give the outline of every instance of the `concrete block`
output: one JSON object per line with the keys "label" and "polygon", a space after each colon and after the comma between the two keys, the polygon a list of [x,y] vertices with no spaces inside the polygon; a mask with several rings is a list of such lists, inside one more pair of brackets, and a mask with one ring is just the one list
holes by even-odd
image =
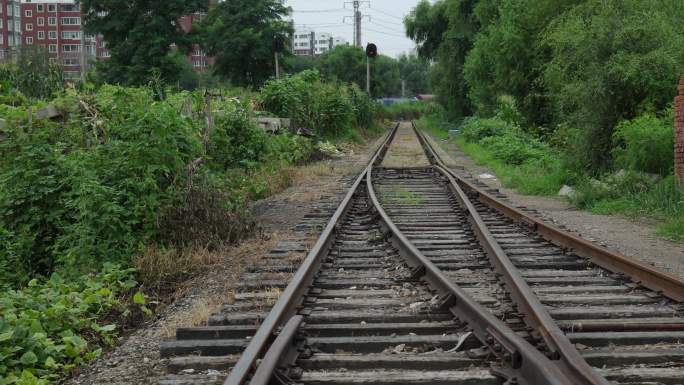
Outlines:
{"label": "concrete block", "polygon": [[46,107],[37,111],[36,119],[40,120],[45,119],[51,119],[56,117],[61,116],[61,114],[54,105],[50,105]]}

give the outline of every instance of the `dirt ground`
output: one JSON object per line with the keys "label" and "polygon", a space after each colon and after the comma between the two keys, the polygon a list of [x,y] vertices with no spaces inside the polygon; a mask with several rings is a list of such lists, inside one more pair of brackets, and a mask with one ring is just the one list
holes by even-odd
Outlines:
{"label": "dirt ground", "polygon": [[455,168],[463,168],[463,172],[493,188],[499,189],[514,205],[538,210],[543,218],[556,224],[562,226],[588,240],[651,264],[661,269],[684,277],[684,243],[670,241],[659,237],[656,233],[657,222],[651,219],[645,218],[634,220],[618,215],[601,215],[579,210],[562,197],[546,197],[521,195],[514,190],[502,187],[501,182],[489,168],[479,165],[461,151],[455,143],[435,138],[431,138],[443,159],[449,165]]}
{"label": "dirt ground", "polygon": [[386,155],[382,165],[385,167],[408,167],[429,166],[430,164],[423,151],[419,141],[417,140],[410,122],[401,122],[399,128],[391,146]]}
{"label": "dirt ground", "polygon": [[234,287],[247,266],[260,258],[280,242],[301,238],[303,233],[296,231],[296,226],[303,221],[305,214],[318,211],[319,206],[331,204],[331,196],[343,196],[347,189],[346,183],[366,165],[372,153],[383,139],[379,138],[364,146],[359,146],[342,158],[322,161],[298,168],[294,172],[294,181],[292,186],[281,193],[255,203],[252,210],[260,227],[254,237],[225,252],[225,256],[208,268],[204,274],[186,283],[177,300],[156,315],[155,319],[149,321],[124,338],[118,346],[106,352],[98,359],[77,371],[73,377],[63,383],[73,385],[115,385],[157,384],[160,377],[166,374],[166,363],[159,355],[159,344],[162,339],[172,336],[177,327],[200,325],[223,303],[230,302]]}

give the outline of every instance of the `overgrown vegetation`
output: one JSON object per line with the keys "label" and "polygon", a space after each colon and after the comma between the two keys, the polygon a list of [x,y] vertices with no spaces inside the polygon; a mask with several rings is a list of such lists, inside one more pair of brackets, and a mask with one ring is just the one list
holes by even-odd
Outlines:
{"label": "overgrown vegetation", "polygon": [[[153,296],[160,291],[168,291],[229,245],[248,235],[254,227],[247,208],[249,202],[276,193],[289,185],[293,173],[291,166],[308,161],[316,150],[316,139],[334,140],[357,139],[362,135],[377,132],[374,122],[375,103],[357,87],[320,81],[314,71],[268,83],[260,93],[238,92],[240,98],[226,96],[237,92],[217,90],[210,94],[173,90],[157,80],[146,86],[131,88],[109,85],[95,88],[86,83],[81,91],[59,87],[35,88],[36,83],[20,80],[29,75],[16,67],[0,67],[0,110],[6,125],[0,130],[0,288],[0,356],[0,384],[40,384],[56,382],[76,365],[98,356],[100,346],[113,344],[127,321],[150,311],[144,291]],[[261,101],[267,113],[293,118],[293,128],[307,127],[317,135],[313,138],[287,133],[268,135],[255,123],[252,107]],[[53,120],[38,119],[34,112],[50,103],[61,115]],[[49,65],[36,67],[31,79],[38,79],[43,72],[53,70]],[[28,108],[33,108],[33,119],[29,119]],[[23,93],[38,90],[29,98]]]}
{"label": "overgrown vegetation", "polygon": [[684,72],[684,54],[679,48],[684,40],[684,31],[678,25],[684,14],[684,7],[680,1],[596,0],[439,0],[435,2],[422,1],[405,21],[407,34],[419,44],[418,52],[423,58],[436,60],[431,74],[439,102],[444,106],[452,128],[461,127],[462,133],[458,141],[475,158],[492,166],[504,182],[528,193],[555,194],[564,183],[576,188],[575,202],[582,207],[602,212],[618,212],[633,215],[650,215],[665,220],[664,231],[669,237],[684,238],[684,203],[672,177],[673,137],[671,105],[679,76]]}
{"label": "overgrown vegetation", "polygon": [[331,82],[325,83],[321,81],[319,73],[315,70],[307,70],[298,74],[267,82],[262,89],[258,99],[264,109],[278,116],[291,118],[293,126],[309,129],[324,138],[336,138],[354,136],[354,127],[368,130],[373,127],[376,104],[372,99],[355,84],[347,85]]}

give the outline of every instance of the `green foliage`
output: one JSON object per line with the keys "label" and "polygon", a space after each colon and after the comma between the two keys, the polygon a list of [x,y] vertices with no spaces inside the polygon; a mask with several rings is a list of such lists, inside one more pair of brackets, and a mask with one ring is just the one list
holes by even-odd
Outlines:
{"label": "green foliage", "polygon": [[490,118],[490,119],[470,117],[465,119],[459,131],[459,135],[469,142],[478,142],[484,138],[502,135],[509,127],[508,123],[498,118]]}
{"label": "green foliage", "polygon": [[266,146],[267,137],[263,130],[250,120],[247,109],[238,102],[230,101],[222,105],[223,111],[215,118],[215,127],[211,133],[207,152],[213,166],[219,169],[226,169],[238,167],[252,167],[263,158]]}
{"label": "green foliage", "polygon": [[47,98],[64,89],[64,83],[62,67],[49,61],[47,52],[44,47],[36,46],[26,46],[21,49],[17,66],[9,65],[0,68],[0,104],[19,106],[26,102],[24,96],[37,99]]}
{"label": "green foliage", "polygon": [[289,14],[290,9],[277,0],[234,0],[220,2],[209,10],[208,14],[197,27],[196,34],[197,39],[208,54],[215,57],[216,61],[214,68],[215,73],[237,85],[258,87],[275,74],[273,43],[275,36],[290,36],[293,32],[293,28],[290,22],[282,19]]}
{"label": "green foliage", "polygon": [[426,94],[432,92],[429,75],[430,65],[426,59],[413,55],[402,54],[398,59],[400,78],[406,82],[405,90],[406,96],[410,96],[418,94]]}
{"label": "green foliage", "polygon": [[[45,384],[54,382],[77,365],[95,359],[101,352],[97,345],[111,345],[115,343],[120,329],[118,325],[102,322],[115,314],[122,323],[131,316],[127,297],[136,284],[132,269],[124,269],[111,265],[106,265],[101,272],[74,280],[55,275],[43,283],[33,278],[26,287],[19,290],[7,290],[0,293],[0,355],[2,359],[0,366],[0,384]],[[145,304],[144,296],[138,292],[134,297],[137,307],[142,308]]]}
{"label": "green foliage", "polygon": [[419,102],[404,102],[402,103],[394,103],[388,106],[383,105],[379,112],[381,118],[392,120],[413,120],[418,119],[422,116],[429,113],[434,113],[437,106],[431,103]]}
{"label": "green foliage", "polygon": [[[340,45],[322,55],[318,61],[318,67],[322,78],[328,81],[335,81],[347,84],[355,84],[365,89],[366,81],[366,66],[367,59],[364,50],[358,47],[347,45]],[[374,97],[391,96],[400,96],[401,88],[400,66],[398,61],[383,55],[380,55],[371,61],[371,93]]]}
{"label": "green foliage", "polygon": [[573,203],[580,207],[601,214],[623,214],[633,217],[654,217],[664,221],[659,227],[660,234],[673,239],[684,240],[684,189],[678,186],[673,176],[669,176],[659,181],[651,175],[633,171],[605,175],[601,180],[586,178],[580,181],[576,187],[577,194],[573,199]]}
{"label": "green foliage", "polygon": [[85,29],[92,34],[102,34],[111,55],[110,60],[97,62],[97,73],[100,80],[111,84],[144,85],[154,79],[155,74],[159,74],[164,81],[175,83],[184,65],[172,51],[172,45],[183,52],[188,52],[191,48],[191,41],[189,36],[177,21],[182,17],[206,8],[207,2],[203,0],[132,0],[124,3],[118,0],[80,0],[84,19]]}
{"label": "green foliage", "polygon": [[449,118],[456,119],[470,115],[472,109],[468,97],[468,86],[464,79],[463,71],[466,57],[472,46],[476,34],[479,30],[479,23],[473,12],[478,3],[474,0],[439,0],[433,3],[423,0],[405,20],[407,35],[418,44],[418,52],[424,58],[437,60],[430,73],[430,81],[439,101],[444,107]]}
{"label": "green foliage", "polygon": [[350,131],[355,127],[368,128],[372,122],[372,115],[374,108],[374,102],[357,87],[353,85],[349,87],[335,83],[328,83],[320,82],[318,71],[304,71],[298,74],[267,82],[262,88],[258,99],[265,110],[278,116],[291,118],[294,127],[303,127],[312,129],[319,135],[325,137],[338,137]]}
{"label": "green foliage", "polygon": [[538,44],[542,37],[548,24],[556,17],[570,7],[583,0],[521,0],[517,1],[501,2],[494,16],[480,7],[481,14],[476,14],[482,25],[487,25],[477,35],[472,49],[468,52],[465,64],[464,75],[469,87],[469,97],[478,114],[489,115],[496,109],[499,96],[505,93],[512,96],[530,123],[543,124],[550,122],[551,117],[544,85],[539,80],[543,66],[548,60],[548,51]]}
{"label": "green foliage", "polygon": [[543,43],[551,52],[551,59],[546,65],[543,76],[555,105],[559,119],[582,130],[575,147],[583,161],[580,166],[596,173],[610,165],[613,128],[623,119],[632,119],[642,112],[662,110],[670,103],[675,93],[674,85],[678,77],[684,70],[684,52],[680,49],[684,41],[684,34],[679,24],[684,15],[684,8],[680,1],[662,0],[654,3],[635,0],[590,0],[573,8],[552,22]]}
{"label": "green foliage", "polygon": [[650,114],[644,114],[630,121],[624,121],[618,124],[613,135],[615,146],[612,150],[616,166],[628,169],[652,173],[658,173],[665,176],[671,173],[674,163],[674,139],[672,123],[673,117],[671,112],[660,118]]}
{"label": "green foliage", "polygon": [[284,162],[288,164],[299,164],[309,159],[314,151],[314,145],[312,141],[302,136],[288,134],[284,134],[273,137],[268,143],[269,145],[269,152],[273,160]]}

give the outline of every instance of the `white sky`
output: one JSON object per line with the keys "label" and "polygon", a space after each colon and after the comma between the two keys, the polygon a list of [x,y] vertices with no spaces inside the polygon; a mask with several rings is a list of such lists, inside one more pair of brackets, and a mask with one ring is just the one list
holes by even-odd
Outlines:
{"label": "white sky", "polygon": [[[372,42],[377,45],[380,53],[393,57],[408,51],[416,45],[411,40],[405,37],[403,19],[419,1],[417,0],[372,0],[362,3],[361,8],[362,14],[370,16],[370,22],[366,16],[362,23],[362,45]],[[353,16],[351,0],[285,0],[285,4],[293,9],[292,17],[296,28],[309,28],[314,30],[318,33],[328,32],[336,36],[343,36],[351,45],[353,38],[353,18],[346,17],[346,24],[342,23],[344,16]]]}

